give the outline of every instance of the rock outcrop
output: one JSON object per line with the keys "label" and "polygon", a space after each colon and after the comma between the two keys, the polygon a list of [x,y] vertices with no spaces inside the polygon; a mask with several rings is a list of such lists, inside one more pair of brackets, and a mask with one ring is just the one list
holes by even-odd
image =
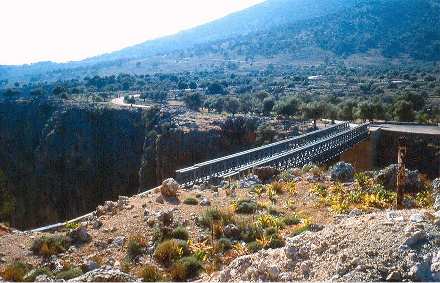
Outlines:
{"label": "rock outcrop", "polygon": [[260,251],[254,254],[240,257],[236,259],[227,267],[211,279],[215,281],[326,281],[330,280],[343,281],[383,281],[387,280],[408,281],[437,281],[440,277],[440,250],[437,245],[440,228],[433,219],[432,215],[424,211],[408,210],[406,211],[392,211],[393,217],[388,217],[389,212],[381,212],[342,218],[338,224],[327,226],[319,232],[306,232],[298,236],[288,239],[285,248]]}
{"label": "rock outcrop", "polygon": [[119,270],[115,269],[110,269],[100,268],[88,272],[78,277],[68,280],[71,282],[133,282],[138,280],[130,275]]}

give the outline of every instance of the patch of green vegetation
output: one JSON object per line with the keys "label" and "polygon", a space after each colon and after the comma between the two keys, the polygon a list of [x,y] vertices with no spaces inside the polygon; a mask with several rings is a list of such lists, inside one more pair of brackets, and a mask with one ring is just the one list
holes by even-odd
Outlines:
{"label": "patch of green vegetation", "polygon": [[240,200],[237,202],[235,212],[241,214],[252,214],[256,212],[257,210],[257,204],[254,200],[246,199],[242,199],[244,200]]}
{"label": "patch of green vegetation", "polygon": [[145,248],[147,244],[145,238],[142,236],[139,235],[135,236],[131,236],[128,241],[127,248],[127,256],[129,260],[133,260],[144,253]]}
{"label": "patch of green vegetation", "polygon": [[162,272],[155,266],[151,264],[147,264],[143,266],[141,271],[140,273],[140,277],[141,277],[143,282],[157,282],[162,281],[164,280],[164,276]]}
{"label": "patch of green vegetation", "polygon": [[83,271],[78,267],[72,267],[70,268],[62,271],[56,274],[55,278],[59,280],[61,279],[65,280],[69,280],[80,276],[83,275]]}
{"label": "patch of green vegetation", "polygon": [[172,238],[177,239],[183,240],[186,241],[189,239],[189,234],[185,227],[179,226],[172,231],[171,236]]}
{"label": "patch of green vegetation", "polygon": [[43,236],[39,238],[35,239],[31,247],[31,251],[36,255],[47,257],[61,253],[64,253],[69,247],[71,242],[70,238],[64,235],[55,235],[51,236]]}
{"label": "patch of green vegetation", "polygon": [[199,203],[197,199],[192,197],[187,197],[183,202],[184,204],[189,205],[198,205]]}
{"label": "patch of green vegetation", "polygon": [[211,228],[214,222],[222,223],[224,225],[235,222],[234,217],[231,213],[227,212],[224,211],[217,208],[208,208],[208,209],[204,211],[202,215],[198,218],[198,224],[206,228]]}
{"label": "patch of green vegetation", "polygon": [[159,244],[156,248],[154,253],[154,257],[156,261],[165,266],[169,266],[175,261],[184,256],[189,254],[189,250],[188,246],[186,242],[181,240],[171,239],[172,240],[167,240]]}
{"label": "patch of green vegetation", "polygon": [[25,275],[30,271],[31,267],[29,264],[24,263],[20,261],[16,261],[11,264],[7,265],[4,270],[1,274],[1,276],[4,280],[8,281],[21,282],[23,281]]}
{"label": "patch of green vegetation", "polygon": [[195,257],[190,256],[192,257],[186,257],[182,258],[175,263],[172,267],[170,271],[171,278],[176,281],[182,282],[187,280],[193,278],[197,277],[202,269],[202,263]]}

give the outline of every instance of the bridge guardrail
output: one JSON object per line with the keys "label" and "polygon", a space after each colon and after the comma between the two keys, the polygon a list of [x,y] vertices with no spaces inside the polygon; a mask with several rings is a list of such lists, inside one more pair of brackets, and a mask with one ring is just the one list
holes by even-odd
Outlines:
{"label": "bridge guardrail", "polygon": [[196,164],[192,166],[185,168],[176,171],[176,178],[179,183],[187,184],[196,180],[206,180],[212,177],[219,177],[225,172],[233,172],[240,167],[257,162],[258,160],[262,160],[292,149],[300,147],[334,135],[350,128],[349,123],[342,123],[334,126],[316,131],[297,137],[291,138],[264,146],[248,150],[223,157]]}

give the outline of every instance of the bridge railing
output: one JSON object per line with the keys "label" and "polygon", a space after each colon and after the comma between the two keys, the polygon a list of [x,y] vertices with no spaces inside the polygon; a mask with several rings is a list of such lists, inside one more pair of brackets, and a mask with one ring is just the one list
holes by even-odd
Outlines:
{"label": "bridge railing", "polygon": [[333,136],[350,128],[349,123],[341,123],[336,125],[300,136],[291,138],[267,145],[234,154],[220,158],[215,159],[204,162],[182,169],[176,171],[176,178],[178,182],[183,184],[198,180],[208,179],[212,177],[218,177],[229,172],[234,172],[239,168],[279,154],[317,141],[326,138]]}

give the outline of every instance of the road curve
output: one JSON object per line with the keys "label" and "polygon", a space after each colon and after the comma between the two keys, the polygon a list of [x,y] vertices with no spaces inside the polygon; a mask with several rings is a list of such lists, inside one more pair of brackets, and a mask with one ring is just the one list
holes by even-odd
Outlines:
{"label": "road curve", "polygon": [[[125,103],[124,98],[125,97],[119,97],[111,100],[110,103],[115,105],[123,107],[136,108],[149,109],[151,106],[146,105],[134,104]],[[130,95],[130,97],[138,98],[141,95]]]}

